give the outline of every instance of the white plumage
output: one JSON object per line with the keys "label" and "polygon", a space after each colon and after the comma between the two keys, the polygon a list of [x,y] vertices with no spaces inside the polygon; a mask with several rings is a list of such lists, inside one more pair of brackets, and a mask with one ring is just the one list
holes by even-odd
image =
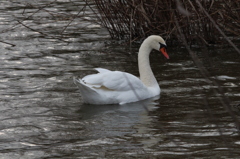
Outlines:
{"label": "white plumage", "polygon": [[149,55],[152,49],[160,50],[166,58],[169,58],[166,52],[166,44],[164,40],[160,36],[152,35],[147,38],[142,44],[139,50],[138,59],[140,78],[128,73],[119,71],[111,71],[106,69],[100,68],[95,69],[100,73],[85,76],[84,78],[80,79],[74,79],[75,84],[79,87],[82,97],[85,103],[92,104],[123,104],[137,101],[142,100],[156,96],[160,94],[160,88],[154,76],[150,67],[149,59]]}

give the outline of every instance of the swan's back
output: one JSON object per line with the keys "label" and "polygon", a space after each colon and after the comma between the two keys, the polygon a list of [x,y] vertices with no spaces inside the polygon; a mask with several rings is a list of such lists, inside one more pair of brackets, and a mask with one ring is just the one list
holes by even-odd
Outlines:
{"label": "swan's back", "polygon": [[144,99],[149,98],[150,94],[148,94],[149,92],[148,88],[142,83],[140,79],[133,75],[125,72],[117,71],[112,71],[104,69],[97,69],[100,73],[85,76],[83,79],[75,79],[75,82],[78,86],[82,95],[82,97],[85,103],[94,104],[121,104],[138,101]]}

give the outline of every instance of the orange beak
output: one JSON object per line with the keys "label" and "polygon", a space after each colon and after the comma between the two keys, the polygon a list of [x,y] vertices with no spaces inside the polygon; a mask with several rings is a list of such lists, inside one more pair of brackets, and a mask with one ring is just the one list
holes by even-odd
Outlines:
{"label": "orange beak", "polygon": [[169,59],[169,55],[167,54],[166,49],[167,48],[164,47],[160,48],[160,50],[164,56],[168,59]]}

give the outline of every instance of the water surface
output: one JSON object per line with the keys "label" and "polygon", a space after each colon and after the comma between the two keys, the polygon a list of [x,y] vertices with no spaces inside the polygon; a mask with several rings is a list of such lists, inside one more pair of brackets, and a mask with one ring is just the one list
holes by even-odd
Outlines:
{"label": "water surface", "polygon": [[[188,158],[237,158],[239,155],[240,141],[237,130],[231,117],[223,107],[219,98],[219,94],[215,93],[213,87],[203,78],[186,51],[181,48],[168,48],[170,60],[166,60],[162,55],[155,52],[150,57],[152,67],[162,91],[160,98],[147,100],[123,105],[85,105],[80,98],[80,94],[72,79],[75,76],[81,77],[94,72],[92,68],[101,67],[113,70],[126,71],[138,76],[137,57],[138,43],[131,47],[121,42],[111,40],[105,30],[98,25],[89,22],[93,17],[90,8],[84,8],[84,3],[77,1],[52,1],[30,2],[22,0],[14,2],[2,1],[1,6],[0,24],[1,40],[16,45],[15,47],[2,43],[0,49],[0,89],[0,157],[9,159],[20,158]],[[200,51],[196,51],[206,67],[223,88],[226,96],[230,99],[232,108],[239,119],[239,80],[240,76],[239,65],[239,55],[232,50],[227,48],[207,51],[208,58]],[[72,15],[80,15],[73,20]],[[78,11],[84,9],[84,14]],[[46,10],[39,10],[41,6]],[[25,27],[30,26],[33,30]]]}

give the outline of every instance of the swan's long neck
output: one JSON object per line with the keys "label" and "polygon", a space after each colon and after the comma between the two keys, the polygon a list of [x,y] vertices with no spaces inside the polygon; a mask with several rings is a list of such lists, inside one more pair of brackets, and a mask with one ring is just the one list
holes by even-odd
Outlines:
{"label": "swan's long neck", "polygon": [[138,58],[138,62],[140,77],[141,81],[146,85],[144,86],[150,87],[159,86],[154,75],[150,66],[149,57],[149,55],[152,50],[147,42],[144,41],[141,46],[139,50]]}

